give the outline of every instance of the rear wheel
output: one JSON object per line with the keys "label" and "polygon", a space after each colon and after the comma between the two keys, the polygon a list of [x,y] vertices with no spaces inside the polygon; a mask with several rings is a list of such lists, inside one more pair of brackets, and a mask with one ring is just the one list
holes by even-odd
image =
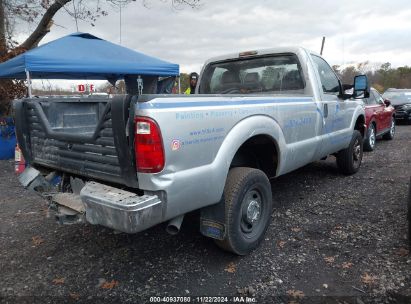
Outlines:
{"label": "rear wheel", "polygon": [[391,120],[390,128],[389,132],[388,132],[385,134],[383,136],[384,139],[391,140],[394,138],[395,132],[395,119],[393,116]]}
{"label": "rear wheel", "polygon": [[225,218],[226,234],[224,240],[215,240],[216,244],[223,249],[239,255],[246,255],[256,248],[262,240],[269,225],[273,206],[271,188],[270,183],[266,175],[261,171],[256,169],[243,167],[238,167],[230,170],[227,179],[223,195],[225,206]]}
{"label": "rear wheel", "polygon": [[375,124],[373,123],[371,123],[367,131],[367,135],[366,138],[364,142],[364,150],[367,151],[373,151],[375,147],[376,141],[376,131]]}
{"label": "rear wheel", "polygon": [[349,147],[345,149],[338,152],[337,157],[337,164],[339,169],[343,174],[350,175],[356,173],[359,169],[361,165],[363,154],[363,139],[361,134],[358,130],[354,130],[352,138]]}

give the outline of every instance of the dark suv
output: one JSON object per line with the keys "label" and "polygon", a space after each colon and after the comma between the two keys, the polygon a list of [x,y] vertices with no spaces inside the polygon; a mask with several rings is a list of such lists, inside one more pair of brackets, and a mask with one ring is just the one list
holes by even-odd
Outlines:
{"label": "dark suv", "polygon": [[394,107],[396,111],[395,117],[397,121],[403,121],[411,125],[411,89],[387,89],[383,95],[383,98],[389,100]]}

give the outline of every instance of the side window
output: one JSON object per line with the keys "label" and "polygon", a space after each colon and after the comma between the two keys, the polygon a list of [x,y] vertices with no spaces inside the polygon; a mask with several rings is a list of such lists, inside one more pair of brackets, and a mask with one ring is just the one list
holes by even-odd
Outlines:
{"label": "side window", "polygon": [[317,69],[320,77],[320,79],[322,86],[323,92],[327,94],[339,94],[340,90],[340,87],[338,79],[333,71],[326,61],[324,60],[320,57],[313,55],[312,54],[312,58]]}
{"label": "side window", "polygon": [[380,95],[378,91],[374,90],[376,91],[373,90],[373,94],[374,93],[378,104],[385,105],[384,102],[384,98]]}

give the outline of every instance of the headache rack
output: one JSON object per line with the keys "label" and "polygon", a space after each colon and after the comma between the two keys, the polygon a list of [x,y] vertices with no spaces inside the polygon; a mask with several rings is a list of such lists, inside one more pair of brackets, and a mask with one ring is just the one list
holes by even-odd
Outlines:
{"label": "headache rack", "polygon": [[129,120],[131,99],[130,95],[123,95],[110,99],[106,97],[98,98],[30,98],[14,101],[16,120],[16,131],[19,144],[28,163],[36,167],[41,166],[89,178],[125,185],[129,187],[138,187],[133,150],[134,133],[133,128],[133,119]]}

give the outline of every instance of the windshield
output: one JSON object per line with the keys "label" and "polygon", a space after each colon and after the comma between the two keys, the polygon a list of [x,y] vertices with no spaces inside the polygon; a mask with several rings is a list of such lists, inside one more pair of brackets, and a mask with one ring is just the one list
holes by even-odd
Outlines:
{"label": "windshield", "polygon": [[407,90],[409,91],[399,91],[385,92],[383,95],[384,99],[388,99],[393,105],[398,105],[407,103],[411,103],[411,90]]}
{"label": "windshield", "polygon": [[304,93],[305,84],[303,79],[300,65],[295,55],[279,55],[246,59],[241,58],[236,60],[215,63],[208,65],[204,71],[199,90],[200,94],[248,94],[270,92],[280,93],[283,92]]}

